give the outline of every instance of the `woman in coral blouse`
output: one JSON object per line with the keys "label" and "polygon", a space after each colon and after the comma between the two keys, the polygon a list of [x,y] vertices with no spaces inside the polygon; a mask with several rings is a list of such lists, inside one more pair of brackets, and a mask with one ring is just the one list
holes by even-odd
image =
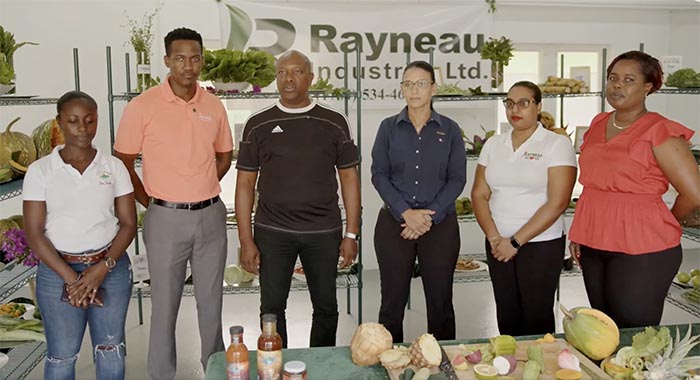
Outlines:
{"label": "woman in coral blouse", "polygon": [[[658,325],[661,319],[665,297],[682,260],[682,250],[680,245],[682,220],[692,217],[700,205],[700,177],[697,165],[689,149],[689,141],[693,131],[646,108],[646,97],[661,88],[663,75],[659,61],[644,52],[630,51],[615,58],[607,68],[606,99],[615,111],[597,114],[584,137],[579,160],[581,184],[585,187],[577,203],[575,216],[570,231],[570,251],[582,267],[585,285],[591,306],[606,313],[621,327]],[[670,210],[661,199],[670,182],[679,194]]]}

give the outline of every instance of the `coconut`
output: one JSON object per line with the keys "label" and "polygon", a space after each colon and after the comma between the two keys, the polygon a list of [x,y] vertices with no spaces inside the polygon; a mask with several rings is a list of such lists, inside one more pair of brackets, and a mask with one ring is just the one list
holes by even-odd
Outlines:
{"label": "coconut", "polygon": [[37,155],[34,143],[30,137],[20,132],[15,132],[11,131],[12,126],[21,119],[18,117],[8,124],[4,133],[0,133],[0,166],[3,166],[11,160],[14,152],[19,152],[19,157],[14,161],[22,166],[27,167],[35,160]]}

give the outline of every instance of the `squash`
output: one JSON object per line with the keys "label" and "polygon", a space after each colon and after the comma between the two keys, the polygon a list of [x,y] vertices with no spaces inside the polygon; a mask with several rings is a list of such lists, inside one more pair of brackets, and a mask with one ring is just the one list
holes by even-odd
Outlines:
{"label": "squash", "polygon": [[576,308],[569,310],[560,305],[560,308],[564,314],[563,325],[566,339],[570,344],[590,358],[594,360],[601,360],[611,355],[616,349],[619,344],[619,329],[613,320],[601,311],[589,308]]}
{"label": "squash", "polygon": [[374,365],[380,362],[379,355],[385,351],[392,349],[392,344],[393,340],[389,331],[382,324],[371,322],[360,324],[351,338],[350,348],[352,361],[357,365],[362,366]]}
{"label": "squash", "polygon": [[21,118],[19,117],[9,123],[4,132],[0,134],[0,167],[4,166],[12,161],[12,154],[19,151],[19,156],[14,162],[20,166],[17,167],[28,167],[36,158],[36,148],[32,139],[28,136],[20,132],[15,132],[11,131],[12,126],[18,122]]}
{"label": "squash", "polygon": [[37,158],[43,157],[51,153],[53,149],[57,146],[65,143],[63,134],[56,119],[51,119],[44,122],[33,130],[31,137],[36,147],[37,153]]}

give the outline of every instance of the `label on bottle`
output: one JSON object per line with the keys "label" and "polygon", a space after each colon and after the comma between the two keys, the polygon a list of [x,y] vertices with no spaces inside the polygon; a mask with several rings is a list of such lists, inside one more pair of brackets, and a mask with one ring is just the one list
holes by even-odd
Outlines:
{"label": "label on bottle", "polygon": [[249,362],[241,362],[239,363],[227,363],[227,380],[249,380]]}
{"label": "label on bottle", "polygon": [[277,380],[281,378],[283,362],[282,361],[282,350],[274,351],[265,351],[257,350],[257,360],[258,380]]}

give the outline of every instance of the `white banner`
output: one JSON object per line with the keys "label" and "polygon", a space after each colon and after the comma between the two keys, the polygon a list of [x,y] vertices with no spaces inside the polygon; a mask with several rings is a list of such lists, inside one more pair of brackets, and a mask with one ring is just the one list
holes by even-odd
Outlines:
{"label": "white banner", "polygon": [[[247,1],[224,0],[220,4],[222,39],[230,49],[244,50],[252,48],[266,51],[277,56],[290,49],[296,49],[308,55],[314,66],[315,80],[326,79],[336,87],[342,87],[349,70],[348,87],[354,90],[358,71],[362,79],[363,97],[368,100],[396,99],[400,96],[399,85],[404,65],[411,60],[430,60],[431,50],[438,84],[455,84],[464,89],[480,86],[486,92],[490,87],[490,63],[480,59],[479,48],[491,35],[493,16],[488,13],[488,4],[471,5],[402,3],[398,4],[358,3],[259,3]],[[357,69],[357,49],[362,50],[361,67]],[[348,70],[344,64],[344,53],[348,53]]]}

